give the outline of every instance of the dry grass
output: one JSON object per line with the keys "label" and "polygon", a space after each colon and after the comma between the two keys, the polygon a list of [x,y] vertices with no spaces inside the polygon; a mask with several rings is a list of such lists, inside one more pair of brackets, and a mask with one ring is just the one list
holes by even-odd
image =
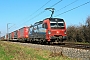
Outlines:
{"label": "dry grass", "polygon": [[14,43],[0,41],[0,60],[74,60],[76,59],[71,59],[62,55],[62,53],[53,53],[49,51],[38,49],[31,48],[28,46],[24,46],[17,44],[12,44]]}

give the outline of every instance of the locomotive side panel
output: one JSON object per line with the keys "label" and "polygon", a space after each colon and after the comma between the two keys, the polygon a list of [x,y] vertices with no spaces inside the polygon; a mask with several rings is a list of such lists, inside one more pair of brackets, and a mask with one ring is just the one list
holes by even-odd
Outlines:
{"label": "locomotive side panel", "polygon": [[43,26],[42,21],[38,22],[37,22],[32,26],[30,28],[29,35],[32,41],[37,41],[42,42],[40,41],[45,41],[46,33],[46,29],[44,28],[42,28],[42,24]]}

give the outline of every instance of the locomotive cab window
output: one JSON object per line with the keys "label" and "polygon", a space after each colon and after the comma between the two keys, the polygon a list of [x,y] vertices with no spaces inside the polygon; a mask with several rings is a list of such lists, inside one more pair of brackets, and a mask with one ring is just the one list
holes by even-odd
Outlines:
{"label": "locomotive cab window", "polygon": [[50,19],[50,24],[51,28],[62,28],[63,30],[64,26],[64,21],[60,19],[52,19],[51,21]]}
{"label": "locomotive cab window", "polygon": [[38,27],[38,29],[42,28],[42,24],[39,24]]}
{"label": "locomotive cab window", "polygon": [[47,29],[48,28],[47,23],[44,23],[42,26],[42,27]]}
{"label": "locomotive cab window", "polygon": [[64,27],[64,23],[58,23],[59,28],[60,27]]}
{"label": "locomotive cab window", "polygon": [[64,28],[64,23],[60,23],[54,22],[55,23],[50,23],[52,29],[53,28]]}

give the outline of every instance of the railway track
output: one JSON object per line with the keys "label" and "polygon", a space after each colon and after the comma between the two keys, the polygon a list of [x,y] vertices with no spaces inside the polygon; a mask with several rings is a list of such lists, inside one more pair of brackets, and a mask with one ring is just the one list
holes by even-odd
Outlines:
{"label": "railway track", "polygon": [[80,43],[82,44],[78,43],[73,43],[65,42],[59,43],[55,42],[57,43],[47,44],[40,44],[38,45],[43,45],[54,46],[63,47],[74,48],[81,49],[90,50],[90,44],[84,44]]}
{"label": "railway track", "polygon": [[[73,48],[81,49],[90,50],[90,44],[84,44],[80,43],[82,44],[78,43],[80,44],[76,43],[72,43],[66,42],[58,43],[48,44],[44,44],[36,43],[37,42],[31,44],[43,45],[52,46],[64,47]],[[29,44],[31,42],[21,42],[19,43],[24,43]],[[16,41],[10,41],[13,42],[18,42]]]}

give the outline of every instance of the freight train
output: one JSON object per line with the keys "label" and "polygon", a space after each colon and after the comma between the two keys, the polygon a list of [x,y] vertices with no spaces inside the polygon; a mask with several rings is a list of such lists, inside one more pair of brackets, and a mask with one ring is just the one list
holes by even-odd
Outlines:
{"label": "freight train", "polygon": [[43,20],[35,23],[32,25],[28,27],[23,27],[19,29],[8,34],[6,37],[7,40],[13,40],[24,41],[27,42],[25,41],[34,42],[44,43],[49,42],[47,43],[54,42],[64,42],[62,41],[66,40],[67,35],[66,32],[66,25],[64,20],[60,18],[47,18]]}

